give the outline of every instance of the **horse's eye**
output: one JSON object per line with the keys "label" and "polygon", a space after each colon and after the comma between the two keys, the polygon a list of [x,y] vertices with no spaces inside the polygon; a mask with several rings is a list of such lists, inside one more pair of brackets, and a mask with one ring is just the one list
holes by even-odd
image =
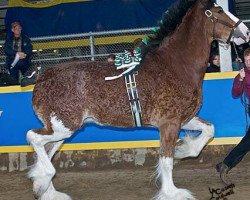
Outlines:
{"label": "horse's eye", "polygon": [[223,14],[224,13],[223,9],[220,9],[218,12],[219,14]]}

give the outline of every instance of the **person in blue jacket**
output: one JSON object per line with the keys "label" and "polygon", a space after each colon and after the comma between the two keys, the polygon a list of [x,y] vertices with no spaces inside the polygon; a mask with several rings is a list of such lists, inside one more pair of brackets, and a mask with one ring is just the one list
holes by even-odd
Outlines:
{"label": "person in blue jacket", "polygon": [[12,33],[11,35],[6,37],[6,42],[5,40],[4,48],[6,56],[6,64],[7,68],[9,71],[10,75],[18,81],[19,79],[19,71],[21,72],[24,77],[25,74],[29,69],[31,65],[32,47],[31,40],[27,36],[22,33],[22,28],[19,22],[13,22],[11,25],[11,29]]}

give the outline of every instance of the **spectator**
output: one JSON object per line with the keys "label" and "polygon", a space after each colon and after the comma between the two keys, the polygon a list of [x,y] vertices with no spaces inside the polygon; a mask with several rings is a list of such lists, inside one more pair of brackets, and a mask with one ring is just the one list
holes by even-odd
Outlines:
{"label": "spectator", "polygon": [[218,54],[212,54],[210,57],[209,62],[210,64],[207,68],[206,73],[219,72],[220,72],[220,58]]}
{"label": "spectator", "polygon": [[27,36],[22,33],[22,28],[19,22],[12,22],[11,27],[12,35],[7,37],[4,46],[4,48],[6,56],[6,63],[7,69],[8,69],[11,76],[17,81],[19,81],[19,71],[21,72],[24,77],[26,71],[27,73],[31,65],[32,47],[31,41]]}
{"label": "spectator", "polygon": [[114,62],[115,60],[115,55],[114,54],[110,54],[109,56],[108,54],[107,61],[110,62]]}
{"label": "spectator", "polygon": [[211,43],[210,52],[218,52],[219,50],[219,44],[217,40],[215,40]]}
{"label": "spectator", "polygon": [[239,57],[235,59],[236,60],[232,62],[232,67],[233,71],[238,71],[245,67],[244,63],[243,63],[241,58]]}
{"label": "spectator", "polygon": [[233,45],[231,45],[232,53],[232,67],[233,71],[238,71],[243,68],[245,67],[244,60],[244,55],[243,55],[245,50],[249,48],[249,44],[248,43],[244,43],[244,44],[238,46],[233,44],[234,43],[230,43]]}
{"label": "spectator", "polygon": [[[220,173],[220,177],[222,181],[226,184],[230,184],[230,183],[227,179],[227,173],[240,162],[243,158],[250,150],[250,129],[248,126],[248,129],[245,135],[237,146],[226,156],[224,160],[216,165],[216,171]],[[235,98],[240,97],[244,93],[245,93],[247,98],[249,102],[250,98],[250,48],[249,48],[244,51],[244,59],[245,65],[246,67],[240,70],[238,75],[234,78],[233,86],[232,90],[232,94]]]}

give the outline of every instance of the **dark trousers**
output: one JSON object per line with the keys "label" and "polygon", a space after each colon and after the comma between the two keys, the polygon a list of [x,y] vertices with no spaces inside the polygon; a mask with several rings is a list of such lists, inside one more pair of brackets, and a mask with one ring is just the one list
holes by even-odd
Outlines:
{"label": "dark trousers", "polygon": [[230,169],[236,166],[250,150],[250,128],[249,128],[246,134],[242,139],[238,145],[227,155],[223,162],[227,165]]}
{"label": "dark trousers", "polygon": [[5,86],[17,85],[20,83],[14,79],[10,74],[6,73],[0,73],[0,87]]}
{"label": "dark trousers", "polygon": [[28,70],[30,66],[30,63],[28,59],[20,59],[14,67],[13,68],[10,64],[8,67],[10,74],[14,79],[18,81],[19,79],[19,69],[21,72],[23,76]]}

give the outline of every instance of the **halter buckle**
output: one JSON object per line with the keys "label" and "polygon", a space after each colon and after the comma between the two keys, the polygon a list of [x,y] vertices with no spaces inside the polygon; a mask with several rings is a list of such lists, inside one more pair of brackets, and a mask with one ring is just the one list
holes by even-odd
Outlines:
{"label": "halter buckle", "polygon": [[205,13],[205,15],[209,18],[211,18],[213,14],[212,13],[210,10],[206,10]]}

